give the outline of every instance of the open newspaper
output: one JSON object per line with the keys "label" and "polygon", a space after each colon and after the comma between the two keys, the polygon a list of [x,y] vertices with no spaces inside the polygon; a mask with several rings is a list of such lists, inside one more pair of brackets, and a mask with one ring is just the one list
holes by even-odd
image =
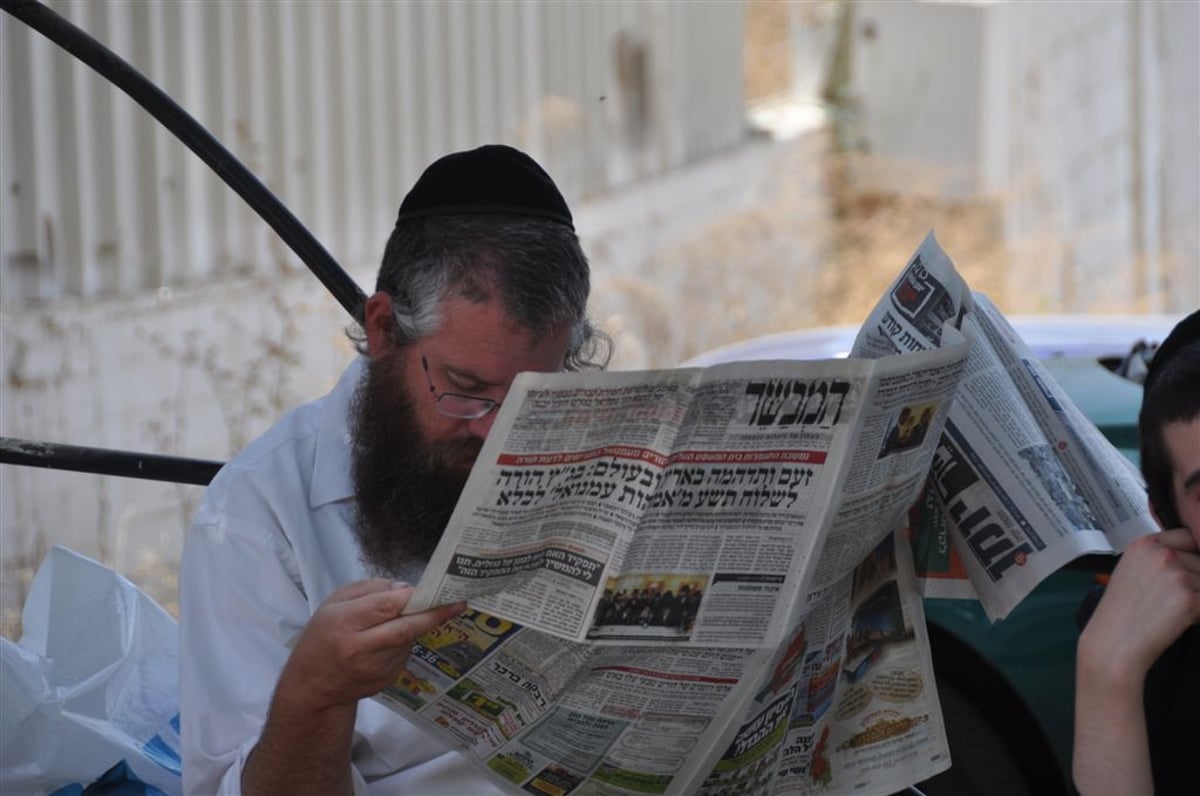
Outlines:
{"label": "open newspaper", "polygon": [[[523,374],[515,381],[412,601],[411,609],[466,599],[472,610],[421,638],[402,678],[379,697],[465,752],[513,793],[890,793],[947,768],[949,760],[908,543],[893,538],[923,486],[969,349],[966,341],[951,327],[938,347],[908,356],[876,359],[734,363],[702,369],[580,374]],[[900,416],[925,416],[926,429],[897,438]]]}
{"label": "open newspaper", "polygon": [[872,313],[849,360],[737,362],[703,369],[587,374],[524,374],[515,380],[409,609],[465,599],[472,609],[420,638],[400,680],[377,697],[466,754],[500,786],[516,794],[887,794],[932,776],[950,765],[907,531],[909,509],[917,500],[939,500],[971,578],[991,615],[1002,615],[1054,567],[1084,552],[1110,549],[1146,530],[1138,480],[1052,383],[986,299],[971,294],[930,235]]}
{"label": "open newspaper", "polygon": [[1149,509],[1141,476],[1070,400],[987,297],[970,291],[931,233],[867,320],[852,347],[851,356],[876,357],[937,348],[941,343],[942,325],[950,319],[971,342],[970,354],[946,426],[936,448],[930,478],[930,490],[913,524],[921,533],[951,540],[954,556],[938,555],[938,542],[918,540],[917,548],[930,554],[917,563],[925,577],[925,596],[978,597],[991,619],[1005,617],[1041,580],[1068,562],[1087,553],[1111,553],[1122,550],[1135,538],[1158,529]]}

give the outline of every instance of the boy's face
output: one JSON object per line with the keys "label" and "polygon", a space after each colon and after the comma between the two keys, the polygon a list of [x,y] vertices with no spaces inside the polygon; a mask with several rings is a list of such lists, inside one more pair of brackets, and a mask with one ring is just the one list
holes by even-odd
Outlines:
{"label": "boy's face", "polygon": [[1179,421],[1166,424],[1162,430],[1163,439],[1172,465],[1172,493],[1180,519],[1200,545],[1200,415],[1188,421]]}

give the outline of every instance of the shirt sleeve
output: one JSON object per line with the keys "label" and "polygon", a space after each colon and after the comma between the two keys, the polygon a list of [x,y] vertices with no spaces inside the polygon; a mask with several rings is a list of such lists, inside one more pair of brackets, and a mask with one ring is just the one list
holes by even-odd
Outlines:
{"label": "shirt sleeve", "polygon": [[184,791],[204,795],[240,793],[241,769],[259,737],[278,677],[287,659],[291,643],[309,618],[309,608],[284,534],[267,501],[235,473],[226,473],[226,478],[210,487],[185,542],[180,584],[180,644],[181,732]]}

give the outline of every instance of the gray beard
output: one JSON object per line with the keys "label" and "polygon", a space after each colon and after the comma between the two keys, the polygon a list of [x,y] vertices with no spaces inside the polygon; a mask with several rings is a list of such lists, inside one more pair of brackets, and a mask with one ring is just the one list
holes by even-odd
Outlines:
{"label": "gray beard", "polygon": [[352,446],[352,475],[356,496],[355,531],[364,565],[376,576],[412,581],[414,572],[419,573],[434,552],[465,484],[466,472],[455,465],[475,458],[482,443],[474,438],[434,445],[425,439],[416,423],[415,406],[401,376],[393,350],[379,359],[370,360],[350,407]]}

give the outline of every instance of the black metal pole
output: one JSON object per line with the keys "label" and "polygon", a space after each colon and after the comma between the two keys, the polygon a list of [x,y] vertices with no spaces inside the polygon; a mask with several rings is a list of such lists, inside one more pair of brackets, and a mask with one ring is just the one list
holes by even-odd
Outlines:
{"label": "black metal pole", "polygon": [[174,134],[211,168],[270,225],[354,318],[365,298],[364,293],[327,251],[267,187],[195,119],[141,73],[90,35],[36,0],[0,0],[0,7],[78,58],[127,94]]}
{"label": "black metal pole", "polygon": [[[262,182],[258,179],[206,129],[144,75],[87,33],[36,0],[0,0],[0,7],[78,58],[127,94],[184,143],[271,226],[354,319],[365,299],[365,294],[318,241]],[[220,467],[220,462],[169,456],[0,438],[0,463],[21,465],[206,485]]]}
{"label": "black metal pole", "polygon": [[223,465],[220,461],[192,459],[134,452],[19,440],[0,436],[0,462],[27,466],[200,485],[207,485]]}

